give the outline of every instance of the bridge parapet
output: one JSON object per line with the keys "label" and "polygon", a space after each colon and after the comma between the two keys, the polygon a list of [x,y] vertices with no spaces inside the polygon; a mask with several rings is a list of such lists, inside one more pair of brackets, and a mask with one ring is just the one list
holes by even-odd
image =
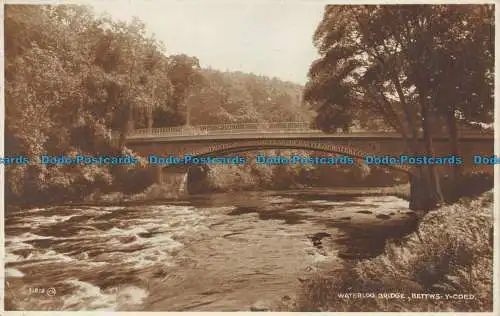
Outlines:
{"label": "bridge parapet", "polygon": [[[320,130],[311,128],[309,122],[265,122],[261,123],[235,123],[229,124],[207,125],[186,126],[168,127],[145,129],[137,129],[131,132],[127,138],[133,138],[165,136],[196,136],[249,133],[247,132],[257,133],[323,133]],[[117,137],[116,133],[112,136]]]}
{"label": "bridge parapet", "polygon": [[[260,123],[238,123],[211,125],[181,126],[169,127],[136,129],[127,134],[127,139],[138,139],[142,138],[190,136],[206,136],[227,135],[250,134],[261,134],[265,135],[274,134],[305,134],[330,135],[318,129],[311,128],[310,122],[264,122]],[[400,134],[393,132],[375,132],[367,131],[353,130],[349,132],[333,133],[333,135],[347,135],[351,136],[382,135],[394,137]],[[486,131],[463,130],[459,132],[460,137],[492,137],[493,133]],[[114,131],[111,136],[114,140],[119,138],[119,132]]]}

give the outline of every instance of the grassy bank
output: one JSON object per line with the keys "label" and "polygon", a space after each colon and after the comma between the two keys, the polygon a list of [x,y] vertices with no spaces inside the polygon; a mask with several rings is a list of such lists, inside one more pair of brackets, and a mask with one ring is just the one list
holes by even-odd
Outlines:
{"label": "grassy bank", "polygon": [[[388,241],[384,254],[368,260],[353,262],[344,261],[343,266],[332,271],[323,271],[317,274],[309,281],[303,284],[293,308],[298,311],[326,311],[349,312],[358,311],[371,312],[378,311],[395,312],[410,311],[433,312],[437,311],[486,312],[492,310],[493,236],[493,191],[489,191],[474,199],[462,199],[457,203],[428,213],[421,222],[417,233],[413,233],[404,241]],[[405,299],[365,298],[339,298],[340,293],[405,293]],[[473,299],[448,299],[445,295],[462,294],[473,295]],[[432,298],[411,298],[411,293],[440,294]]]}
{"label": "grassy bank", "polygon": [[392,195],[408,201],[410,200],[410,186],[409,182],[404,184],[400,184],[388,187],[384,187],[379,189],[379,193],[385,195]]}

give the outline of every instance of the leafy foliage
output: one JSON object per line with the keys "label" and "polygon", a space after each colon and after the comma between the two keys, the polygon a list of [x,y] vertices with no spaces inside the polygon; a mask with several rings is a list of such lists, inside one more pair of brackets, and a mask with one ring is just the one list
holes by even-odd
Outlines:
{"label": "leafy foliage", "polygon": [[[295,307],[298,311],[373,312],[383,311],[390,312],[436,312],[443,311],[464,312],[475,311],[491,312],[493,307],[493,191],[488,191],[474,201],[463,200],[456,204],[427,214],[419,225],[419,234],[413,233],[403,241],[395,240],[387,243],[384,254],[371,259],[346,264],[343,271],[322,271],[303,286]],[[339,293],[370,293],[402,293],[411,298],[411,293],[429,293],[441,295],[441,299],[386,299],[376,298],[350,299],[339,297]],[[444,295],[462,294],[475,295],[473,300],[461,299],[446,299]]]}
{"label": "leafy foliage", "polygon": [[[427,107],[436,121],[451,109],[455,118],[466,122],[475,121],[492,123],[493,103],[493,83],[492,79],[494,58],[493,7],[486,5],[392,5],[336,6],[332,5],[326,7],[323,19],[315,32],[314,40],[321,57],[312,64],[309,71],[309,81],[306,86],[305,99],[316,108],[319,117],[325,116],[329,119],[318,119],[318,125],[328,131],[334,127],[352,123],[355,111],[361,109],[367,114],[361,120],[367,120],[373,117],[382,117],[387,125],[409,137],[420,128],[424,128],[422,107]],[[324,114],[331,113],[332,105],[336,108],[333,114]]]}
{"label": "leafy foliage", "polygon": [[[406,141],[409,151],[415,154],[432,155],[434,151],[432,139],[433,135],[448,132],[453,154],[459,155],[458,135],[460,129],[475,122],[491,123],[493,119],[493,96],[494,34],[493,5],[330,5],[326,7],[323,19],[315,32],[314,41],[321,57],[311,65],[304,95],[306,101],[316,109],[317,115],[316,124],[325,131],[332,132],[339,128],[347,130],[349,126],[355,126],[354,117],[361,123],[375,119],[383,122],[381,129],[389,128],[401,134]],[[411,205],[418,208],[433,208],[445,200],[435,165],[420,166],[421,174],[414,179],[420,183],[421,198],[415,198],[421,205]],[[457,183],[461,174],[460,166],[456,166],[453,175]],[[419,148],[418,139],[424,137],[424,148]],[[457,196],[457,190],[452,195]]]}
{"label": "leafy foliage", "polygon": [[[218,124],[222,123],[308,120],[311,116],[301,108],[301,86],[275,79],[238,72],[222,72],[210,69],[201,70],[197,57],[183,55],[167,55],[164,45],[153,37],[147,37],[144,23],[135,18],[130,22],[115,21],[106,16],[96,16],[90,7],[71,5],[8,5],[5,9],[5,79],[6,118],[5,149],[6,155],[27,155],[36,163],[40,155],[73,155],[77,154],[100,155],[113,155],[130,153],[125,147],[125,136],[134,128],[174,126],[185,124]],[[111,190],[135,191],[129,184],[134,183],[138,192],[146,186],[144,174],[130,167],[44,165],[35,163],[28,165],[12,165],[7,167],[7,195],[19,202],[50,202],[48,196],[64,201],[81,198],[96,190],[104,192]],[[111,130],[121,134],[118,148],[111,144]]]}
{"label": "leafy foliage", "polygon": [[202,70],[203,82],[200,89],[195,92],[191,98],[187,101],[191,109],[192,121],[193,125],[208,124],[216,124],[242,122],[272,122],[295,121],[307,121],[311,120],[311,115],[302,105],[301,95],[302,89],[300,85],[260,76],[238,72],[221,72],[210,69]]}

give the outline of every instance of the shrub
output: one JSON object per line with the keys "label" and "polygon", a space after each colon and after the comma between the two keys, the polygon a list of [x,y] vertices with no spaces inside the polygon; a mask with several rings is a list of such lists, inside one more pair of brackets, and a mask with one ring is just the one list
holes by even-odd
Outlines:
{"label": "shrub", "polygon": [[[368,260],[344,264],[333,272],[323,271],[319,273],[303,286],[299,293],[295,308],[300,311],[334,311],[395,312],[412,311],[429,312],[444,311],[467,312],[487,312],[492,310],[493,245],[492,241],[493,209],[493,192],[489,191],[474,201],[462,200],[458,203],[426,214],[419,227],[419,234],[414,233],[401,246],[395,241],[388,242],[384,254]],[[405,300],[370,298],[339,298],[338,293],[351,293],[362,292],[388,293],[393,292],[405,293],[407,297],[412,293],[437,293],[443,296],[447,294],[472,294],[476,298],[472,300],[422,299]]]}

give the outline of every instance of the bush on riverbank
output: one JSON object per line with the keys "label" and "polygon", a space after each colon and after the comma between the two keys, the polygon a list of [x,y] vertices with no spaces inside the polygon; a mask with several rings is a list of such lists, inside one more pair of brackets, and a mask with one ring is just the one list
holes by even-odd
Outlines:
{"label": "bush on riverbank", "polygon": [[[99,165],[95,164],[81,165],[60,164],[52,165],[38,164],[40,165],[7,165],[5,169],[6,173],[6,204],[13,207],[39,206],[72,202],[100,202],[109,203],[114,201],[121,202],[128,196],[144,192],[155,181],[155,175],[151,168],[141,168],[135,165]],[[145,163],[144,159],[126,147],[123,151],[115,150],[110,152],[109,156],[131,156],[137,159],[139,163]],[[93,156],[89,153],[80,153],[75,150],[64,154],[65,156],[74,157],[78,154]]]}
{"label": "bush on riverbank", "polygon": [[[255,160],[256,153],[245,153],[241,155],[247,158],[248,163],[241,165],[211,165],[204,173],[192,170],[190,179],[190,193],[201,193],[217,191],[224,192],[238,190],[268,190],[293,189],[307,187],[362,187],[391,186],[407,182],[406,175],[393,171],[368,165],[358,162],[351,166],[339,165],[285,164],[257,164]],[[307,157],[324,156],[324,155],[308,151],[294,150],[266,150],[261,153],[270,156],[276,156],[291,157],[296,155]]]}
{"label": "bush on riverbank", "polygon": [[[299,293],[295,309],[301,311],[372,312],[376,311],[399,312],[411,311],[428,312],[444,311],[469,312],[487,312],[492,310],[493,240],[493,191],[488,191],[475,200],[463,198],[459,203],[428,213],[420,224],[418,233],[413,233],[402,245],[395,241],[388,243],[384,254],[372,259],[356,262],[345,262],[343,269],[332,272],[324,271],[305,284]],[[370,293],[404,293],[407,297],[414,293],[439,293],[442,299],[414,299],[340,298],[339,293]],[[446,300],[444,294],[472,294],[476,298],[471,300]]]}
{"label": "bush on riverbank", "polygon": [[379,192],[382,194],[395,196],[405,200],[408,201],[410,200],[410,184],[408,183],[404,183],[406,184],[401,184],[389,187],[385,187],[380,189]]}
{"label": "bush on riverbank", "polygon": [[458,181],[451,177],[444,178],[441,184],[442,188],[442,192],[446,203],[456,203],[460,197],[471,197],[480,195],[482,193],[492,189],[494,185],[493,175],[483,171],[473,171],[464,173],[461,175]]}
{"label": "bush on riverbank", "polygon": [[179,198],[181,195],[177,188],[174,188],[170,186],[166,185],[153,184],[147,188],[145,191],[131,196],[128,200],[133,201],[147,201],[167,199],[172,199]]}

